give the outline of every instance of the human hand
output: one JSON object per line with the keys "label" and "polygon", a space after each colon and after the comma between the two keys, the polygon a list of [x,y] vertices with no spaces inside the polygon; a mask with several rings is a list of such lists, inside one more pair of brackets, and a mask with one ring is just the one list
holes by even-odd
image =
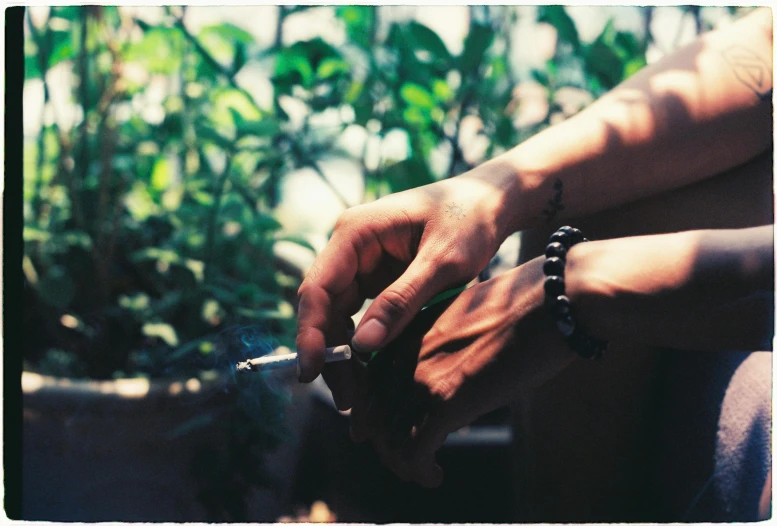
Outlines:
{"label": "human hand", "polygon": [[[348,342],[347,331],[353,326],[351,317],[361,306],[366,298],[376,298],[365,313],[352,341],[355,351],[370,352],[382,348],[394,339],[429,300],[444,290],[470,281],[484,268],[510,231],[510,209],[505,190],[513,178],[511,171],[486,164],[465,175],[385,197],[375,202],[347,210],[339,219],[328,244],[316,260],[299,290],[297,349],[299,354],[300,381],[310,382],[323,370],[325,346]],[[357,388],[359,363],[345,362],[326,366],[324,375],[339,409],[351,408]]]}
{"label": "human hand", "polygon": [[442,471],[434,462],[435,453],[449,433],[470,423],[480,416],[507,404],[524,390],[534,389],[576,359],[544,309],[542,259],[538,258],[491,280],[469,288],[453,300],[425,309],[393,343],[368,362],[366,396],[355,400],[351,413],[352,436],[357,440],[371,440],[383,462],[403,480],[411,480],[428,487],[436,486],[442,481]]}

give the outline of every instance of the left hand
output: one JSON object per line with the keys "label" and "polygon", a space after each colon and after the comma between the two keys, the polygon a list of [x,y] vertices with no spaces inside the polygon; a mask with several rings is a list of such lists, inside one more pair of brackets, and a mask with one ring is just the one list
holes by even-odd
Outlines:
{"label": "left hand", "polygon": [[423,310],[393,344],[377,355],[368,365],[369,388],[367,396],[355,401],[351,415],[352,436],[357,440],[371,439],[383,462],[403,480],[412,480],[428,487],[440,485],[443,471],[433,462],[435,454],[449,433],[470,423],[480,416],[506,404],[523,390],[535,388],[575,360],[544,308],[542,258],[537,258],[496,278],[469,288],[452,301]]}

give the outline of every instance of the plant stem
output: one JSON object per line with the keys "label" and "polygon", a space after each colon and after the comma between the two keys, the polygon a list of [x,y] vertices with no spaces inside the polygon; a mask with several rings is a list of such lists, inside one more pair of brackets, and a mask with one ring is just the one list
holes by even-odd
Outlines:
{"label": "plant stem", "polygon": [[89,100],[88,93],[88,52],[87,45],[88,13],[86,7],[81,6],[81,45],[79,61],[79,76],[80,80],[79,91],[79,97],[83,112],[83,119],[80,125],[79,160],[77,164],[79,173],[78,177],[70,171],[69,175],[69,189],[72,213],[78,228],[84,230],[85,222],[81,206],[79,186],[87,177],[89,164],[88,133]]}
{"label": "plant stem", "polygon": [[214,196],[214,202],[209,219],[206,236],[206,251],[204,260],[205,268],[205,281],[208,283],[212,281],[213,274],[212,269],[212,264],[215,248],[216,231],[218,224],[218,217],[220,210],[221,201],[226,183],[229,177],[231,165],[231,152],[227,152],[227,157],[224,169],[217,181]]}
{"label": "plant stem", "polygon": [[286,9],[284,5],[278,5],[278,15],[276,27],[275,37],[273,46],[275,50],[280,50],[282,46],[283,30],[283,25],[286,15]]}
{"label": "plant stem", "polygon": [[330,180],[326,176],[319,166],[314,160],[310,160],[308,164],[319,176],[329,187],[336,196],[341,202],[346,209],[351,207],[351,205],[345,198],[342,194]]}
{"label": "plant stem", "polygon": [[[34,24],[28,12],[27,18],[31,36],[36,45],[38,52],[37,59],[44,91],[43,110],[41,117],[41,126],[38,138],[38,144],[35,186],[32,202],[33,218],[36,223],[40,220],[42,201],[41,195],[43,184],[43,169],[45,162],[45,126],[43,114],[50,100],[50,92],[46,77],[48,71],[49,53],[51,37],[50,31],[46,31],[46,42],[44,46],[43,39]],[[44,27],[48,27],[48,20],[44,23]]]}

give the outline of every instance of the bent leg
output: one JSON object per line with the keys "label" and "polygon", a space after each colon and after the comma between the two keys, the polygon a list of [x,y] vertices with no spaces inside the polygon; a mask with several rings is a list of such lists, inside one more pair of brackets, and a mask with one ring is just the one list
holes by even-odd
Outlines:
{"label": "bent leg", "polygon": [[[677,353],[644,347],[633,341],[629,346],[611,346],[606,357],[598,362],[578,362],[532,395],[517,402],[514,407],[518,520],[538,522],[559,521],[583,522],[680,520],[682,517],[666,517],[655,506],[664,506],[665,513],[672,514],[676,506],[667,504],[663,496],[656,493],[656,462],[664,454],[661,431],[666,409],[662,406],[677,393],[664,393],[666,377],[671,370],[688,370]],[[740,228],[773,223],[772,156],[768,153],[723,174],[686,188],[569,222],[583,231],[589,239],[599,239],[707,228]],[[521,261],[541,255],[553,227],[523,232],[521,240]],[[713,353],[703,357],[714,361]]]}

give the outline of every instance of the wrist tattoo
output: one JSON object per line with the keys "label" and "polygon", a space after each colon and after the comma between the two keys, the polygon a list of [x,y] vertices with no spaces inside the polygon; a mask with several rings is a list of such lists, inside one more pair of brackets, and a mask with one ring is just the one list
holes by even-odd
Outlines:
{"label": "wrist tattoo", "polygon": [[546,222],[550,223],[555,219],[559,212],[564,210],[564,205],[562,204],[563,192],[563,183],[560,179],[556,179],[553,184],[553,196],[548,200],[547,205],[542,211],[542,214],[546,217]]}
{"label": "wrist tattoo", "polygon": [[466,217],[465,210],[464,206],[455,202],[451,202],[453,203],[446,205],[446,209],[445,211],[448,216],[456,219],[460,219]]}
{"label": "wrist tattoo", "polygon": [[739,81],[750,89],[762,100],[771,100],[772,92],[772,69],[770,65],[752,50],[740,45],[734,45],[722,51],[721,54],[731,68],[734,74]]}

